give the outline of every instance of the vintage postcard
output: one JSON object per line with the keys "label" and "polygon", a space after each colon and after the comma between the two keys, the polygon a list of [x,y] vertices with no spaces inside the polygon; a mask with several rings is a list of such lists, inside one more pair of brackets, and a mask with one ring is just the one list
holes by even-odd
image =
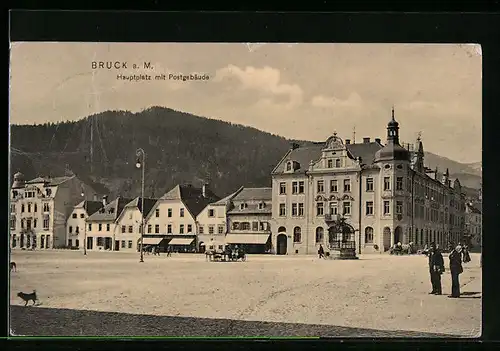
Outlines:
{"label": "vintage postcard", "polygon": [[12,42],[10,54],[10,294],[10,327],[13,335],[48,336],[357,337],[479,337],[481,333],[482,271],[481,52],[480,45],[436,44],[96,43]]}

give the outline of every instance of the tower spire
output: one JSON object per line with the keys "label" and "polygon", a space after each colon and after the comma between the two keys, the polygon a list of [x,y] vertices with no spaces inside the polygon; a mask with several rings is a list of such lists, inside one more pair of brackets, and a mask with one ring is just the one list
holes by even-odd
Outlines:
{"label": "tower spire", "polygon": [[395,121],[395,114],[394,105],[392,105],[392,121]]}

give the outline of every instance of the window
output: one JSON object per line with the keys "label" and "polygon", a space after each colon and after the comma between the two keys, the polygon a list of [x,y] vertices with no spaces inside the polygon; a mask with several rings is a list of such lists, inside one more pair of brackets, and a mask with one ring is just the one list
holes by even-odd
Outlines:
{"label": "window", "polygon": [[258,231],[259,229],[259,223],[257,221],[253,221],[255,222],[252,222],[252,230],[254,231]]}
{"label": "window", "polygon": [[384,191],[386,191],[390,190],[390,177],[384,177]]}
{"label": "window", "polygon": [[31,203],[28,203],[27,210],[28,208],[27,212],[30,213],[31,213]]}
{"label": "window", "polygon": [[261,210],[265,208],[265,203],[259,203],[258,207],[260,211]]}
{"label": "window", "polygon": [[129,226],[128,227],[128,233],[133,233],[133,226],[131,225]]}
{"label": "window", "polygon": [[128,248],[131,249],[132,249],[133,245],[133,244],[132,240],[129,240],[128,243]]}
{"label": "window", "polygon": [[77,214],[75,213],[73,213],[72,216],[72,218],[75,218],[73,219],[77,218]]}
{"label": "window", "polygon": [[368,244],[369,244],[373,243],[374,237],[374,231],[372,227],[366,227],[365,230],[365,243]]}
{"label": "window", "polygon": [[304,194],[304,181],[299,181],[299,194]]}
{"label": "window", "polygon": [[21,212],[22,214],[25,210],[25,206],[23,203],[21,206]]}
{"label": "window", "polygon": [[200,234],[204,234],[204,228],[201,224],[198,229],[199,233]]}
{"label": "window", "polygon": [[322,180],[318,180],[317,183],[317,192],[319,193],[323,193],[324,191],[324,181]]}
{"label": "window", "polygon": [[85,218],[85,214],[83,213],[81,213],[80,216],[80,218]]}
{"label": "window", "polygon": [[43,223],[43,228],[45,229],[49,229],[50,218],[48,216],[44,218]]}
{"label": "window", "polygon": [[214,225],[209,225],[208,228],[209,229],[209,233],[210,235],[214,234]]}
{"label": "window", "polygon": [[147,226],[147,232],[150,233],[152,232],[152,226],[153,225],[149,224]]}
{"label": "window", "polygon": [[11,204],[11,213],[15,213],[15,205],[13,204]]}
{"label": "window", "polygon": [[218,234],[224,234],[224,225],[218,225]]}
{"label": "window", "polygon": [[184,208],[181,208],[180,211],[180,217],[184,217]]}
{"label": "window", "polygon": [[31,219],[27,219],[26,222],[26,227],[29,231],[31,228],[31,223],[32,223]]}
{"label": "window", "polygon": [[51,196],[52,192],[51,189],[46,189],[46,194],[47,196]]}
{"label": "window", "polygon": [[297,216],[298,214],[298,204],[296,203],[292,203],[292,216]]}
{"label": "window", "polygon": [[324,238],[324,228],[320,227],[319,226],[316,230],[316,243],[319,243],[323,242]]}
{"label": "window", "polygon": [[76,234],[79,234],[79,228],[80,227],[76,226],[75,231]]}
{"label": "window", "polygon": [[69,233],[71,234],[73,231],[73,227],[71,226],[69,226]]}
{"label": "window", "polygon": [[11,217],[10,220],[10,228],[13,230],[17,229],[16,228],[16,219],[15,217]]}
{"label": "window", "polygon": [[375,214],[373,212],[373,201],[367,201],[366,204],[366,215],[371,215]]}
{"label": "window", "polygon": [[350,215],[351,213],[351,203],[349,202],[344,202],[343,205],[343,215]]}
{"label": "window", "polygon": [[121,242],[121,248],[126,248],[126,242],[127,241],[123,240]]}
{"label": "window", "polygon": [[79,239],[76,239],[75,242],[75,247],[79,248]]}
{"label": "window", "polygon": [[248,222],[242,222],[240,226],[240,230],[250,230],[250,223]]}
{"label": "window", "polygon": [[286,216],[286,205],[284,203],[280,203],[282,204],[279,204],[279,216]]}
{"label": "window", "polygon": [[173,225],[169,224],[167,226],[167,234],[171,234],[172,232],[172,226]]}
{"label": "window", "polygon": [[243,210],[247,208],[249,206],[245,203],[241,203],[243,204],[240,204],[240,209]]}
{"label": "window", "polygon": [[299,182],[295,181],[293,182],[292,183],[292,194],[297,194],[298,192],[298,183]]}
{"label": "window", "polygon": [[36,228],[37,228],[37,220],[35,217],[34,222],[34,223],[33,227]]}
{"label": "window", "polygon": [[331,159],[330,158],[327,162],[328,166],[327,164],[327,168],[333,168],[333,160]]}
{"label": "window", "polygon": [[330,202],[329,207],[329,211],[330,215],[334,215],[338,214],[338,211],[337,202]]}
{"label": "window", "polygon": [[287,162],[286,169],[286,171],[291,171],[292,167],[292,166],[291,162]]}
{"label": "window", "polygon": [[160,211],[157,207],[157,209],[155,209],[155,217],[159,217],[160,215]]}
{"label": "window", "polygon": [[397,201],[396,204],[396,214],[403,214],[403,202],[401,201]]}
{"label": "window", "polygon": [[24,219],[21,219],[21,228],[24,229]]}
{"label": "window", "polygon": [[88,230],[91,231],[92,231],[92,225],[90,222],[88,225]]}
{"label": "window", "polygon": [[110,224],[108,224],[110,223],[106,224],[106,231],[110,231]]}
{"label": "window", "polygon": [[340,168],[341,166],[341,161],[340,159],[336,159],[335,162],[335,166],[336,168]]}
{"label": "window", "polygon": [[396,190],[403,190],[403,177],[397,177],[396,180]]}
{"label": "window", "polygon": [[43,206],[43,211],[46,212],[50,212],[50,205],[48,203],[44,203]]}
{"label": "window", "polygon": [[384,201],[383,204],[383,214],[386,215],[390,214],[390,202],[388,201]]}
{"label": "window", "polygon": [[298,216],[304,216],[304,203],[299,203],[298,206]]}
{"label": "window", "polygon": [[[37,204],[34,204],[34,211],[36,214],[38,207],[37,209]],[[76,218],[76,217],[75,216],[75,218]]]}
{"label": "window", "polygon": [[103,246],[104,244],[104,238],[102,237],[98,237],[97,240],[97,246]]}
{"label": "window", "polygon": [[172,209],[170,208],[169,207],[167,211],[167,215],[170,219],[172,216]]}
{"label": "window", "polygon": [[324,212],[324,203],[322,202],[318,202],[317,205],[316,209],[317,211],[317,216],[323,216]]}
{"label": "window", "polygon": [[72,243],[72,239],[69,239],[68,241],[68,245],[69,247],[73,247]]}
{"label": "window", "polygon": [[179,230],[180,234],[184,234],[184,226],[182,223],[180,226],[180,232]]}
{"label": "window", "polygon": [[155,227],[155,234],[158,234],[159,232],[159,224],[156,224]]}
{"label": "window", "polygon": [[193,225],[189,224],[187,226],[187,232],[190,233],[192,232],[192,226]]}
{"label": "window", "polygon": [[351,188],[350,179],[345,179],[344,182],[344,192],[350,192],[351,190]]}
{"label": "window", "polygon": [[330,192],[338,192],[338,184],[337,180],[331,180],[330,183]]}
{"label": "window", "polygon": [[286,194],[286,184],[285,182],[281,182],[279,186],[279,194],[283,195]]}
{"label": "window", "polygon": [[126,233],[126,227],[127,226],[123,225],[121,227],[121,233],[123,233],[121,234]]}
{"label": "window", "polygon": [[209,209],[208,212],[208,217],[215,217],[215,213],[214,209]]}
{"label": "window", "polygon": [[373,178],[367,178],[366,181],[366,190],[367,192],[371,192],[374,191],[374,185]]}
{"label": "window", "polygon": [[293,234],[294,243],[300,243],[301,241],[301,228],[299,227],[295,227],[294,230],[294,236]]}
{"label": "window", "polygon": [[98,225],[98,231],[102,231],[102,225],[100,222]]}

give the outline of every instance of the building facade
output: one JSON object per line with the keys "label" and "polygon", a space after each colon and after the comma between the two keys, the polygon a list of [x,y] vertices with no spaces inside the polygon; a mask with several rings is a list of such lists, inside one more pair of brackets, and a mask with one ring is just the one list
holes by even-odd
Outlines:
{"label": "building facade", "polygon": [[85,239],[86,250],[103,250],[114,251],[117,245],[114,238],[116,227],[116,220],[126,205],[132,201],[132,199],[128,198],[119,197],[108,203],[106,196],[103,199],[103,206],[98,211],[91,215],[86,219],[86,223],[84,235]]}
{"label": "building facade", "polygon": [[[114,247],[114,251],[140,251],[140,242],[142,223],[142,197],[138,197],[126,204],[116,220],[115,229],[113,235]],[[157,201],[157,199],[144,198],[144,219],[148,216]],[[156,245],[161,243],[154,238],[151,240],[146,234],[144,237],[144,245],[148,245],[152,242]]]}
{"label": "building facade", "polygon": [[209,204],[220,200],[205,184],[201,189],[190,184],[186,185],[178,185],[161,197],[155,204],[146,218],[146,222],[147,228],[146,233],[148,237],[152,237],[163,238],[174,251],[185,252],[191,252],[196,251],[198,228],[197,217]]}
{"label": "building facade", "polygon": [[75,206],[72,212],[68,218],[66,224],[66,247],[73,248],[84,249],[84,235],[86,223],[86,219],[91,215],[95,213],[104,206],[102,201],[96,201],[84,200]]}
{"label": "building facade", "polygon": [[247,253],[263,253],[271,251],[271,227],[270,223],[272,214],[272,188],[243,188],[232,200],[232,204],[228,213],[228,233],[225,239],[225,244],[230,244],[237,245],[244,248]]}
{"label": "building facade", "polygon": [[198,252],[203,252],[211,246],[215,245],[219,246],[224,244],[226,235],[228,232],[228,218],[227,213],[232,207],[234,197],[240,193],[243,188],[242,186],[235,192],[218,201],[215,202],[208,205],[198,214],[197,219],[198,230],[197,235]]}
{"label": "building facade", "polygon": [[442,175],[425,167],[422,141],[418,140],[417,152],[402,147],[399,142],[399,123],[395,121],[393,109],[391,121],[387,124],[387,141],[384,146],[379,139],[363,138],[363,143],[353,143],[348,139],[344,141],[335,134],[325,142],[300,147],[295,144],[280,161],[272,173],[272,247],[277,254],[315,254],[320,244],[327,248],[336,240],[335,225],[344,217],[351,230],[343,240],[351,242],[358,253],[384,252],[397,243],[412,243],[421,248],[433,241],[442,246],[459,240],[464,230],[465,198],[458,179],[450,179],[448,172]]}
{"label": "building facade", "polygon": [[469,245],[471,249],[477,250],[481,250],[482,240],[482,209],[480,203],[474,203],[470,202],[466,204],[466,228],[464,241]]}
{"label": "building facade", "polygon": [[51,178],[45,177],[40,177],[26,182],[22,173],[16,173],[11,187],[10,200],[10,247],[14,249],[18,248],[25,249],[50,249],[66,246],[66,221],[76,204],[81,203],[81,194],[84,190],[90,196],[97,196],[95,191],[75,176],[68,176]]}

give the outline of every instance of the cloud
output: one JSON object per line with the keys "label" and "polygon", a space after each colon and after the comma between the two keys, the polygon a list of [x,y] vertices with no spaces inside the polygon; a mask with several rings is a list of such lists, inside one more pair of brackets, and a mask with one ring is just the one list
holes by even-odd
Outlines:
{"label": "cloud", "polygon": [[[285,84],[281,82],[281,74],[280,70],[267,66],[259,68],[248,66],[243,69],[233,65],[228,66],[217,70],[214,79],[215,82],[221,82],[235,77],[241,85],[241,89],[252,90],[263,93],[267,96],[256,103],[265,105],[272,104],[290,108],[302,104],[303,98],[303,92],[300,86],[296,84]],[[283,103],[278,103],[274,101],[273,97],[279,99],[284,96],[288,99]]]}
{"label": "cloud", "polygon": [[329,97],[322,95],[318,95],[312,98],[311,104],[316,107],[328,108],[343,107],[358,107],[362,105],[363,101],[359,94],[355,93],[351,93],[348,98],[344,100],[334,97]]}

